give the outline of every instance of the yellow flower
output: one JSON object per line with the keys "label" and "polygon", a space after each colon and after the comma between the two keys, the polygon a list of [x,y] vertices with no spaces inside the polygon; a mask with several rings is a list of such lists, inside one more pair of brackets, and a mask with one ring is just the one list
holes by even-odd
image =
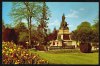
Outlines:
{"label": "yellow flower", "polygon": [[4,51],[3,49],[2,53],[6,52]]}
{"label": "yellow flower", "polygon": [[35,57],[37,56],[33,56],[33,60]]}
{"label": "yellow flower", "polygon": [[19,62],[15,62],[15,64],[19,64]]}
{"label": "yellow flower", "polygon": [[7,47],[4,48],[7,49]]}
{"label": "yellow flower", "polygon": [[26,55],[28,55],[27,53]]}
{"label": "yellow flower", "polygon": [[19,50],[20,50],[19,46],[18,49]]}
{"label": "yellow flower", "polygon": [[45,60],[40,60],[43,61]]}
{"label": "yellow flower", "polygon": [[8,55],[8,53],[5,54]]}
{"label": "yellow flower", "polygon": [[16,50],[15,48],[14,51]]}
{"label": "yellow flower", "polygon": [[14,50],[10,49],[11,52]]}

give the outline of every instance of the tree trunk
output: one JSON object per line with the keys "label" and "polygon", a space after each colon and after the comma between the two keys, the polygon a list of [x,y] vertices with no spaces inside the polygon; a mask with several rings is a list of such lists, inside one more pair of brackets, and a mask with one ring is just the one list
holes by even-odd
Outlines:
{"label": "tree trunk", "polygon": [[[30,33],[30,22],[29,17],[27,18],[28,24],[28,32]],[[27,50],[28,48],[28,43],[27,45]],[[29,40],[28,40],[30,43],[30,37]],[[30,36],[30,34],[28,35]]]}
{"label": "tree trunk", "polygon": [[28,25],[28,31],[29,29],[29,25],[30,27],[29,20],[29,16],[27,17]]}
{"label": "tree trunk", "polygon": [[29,15],[29,23],[28,21],[29,25],[28,24],[29,27],[29,45],[31,45],[31,21],[32,15],[31,17],[32,12],[29,7],[29,4],[25,2],[24,3],[26,6],[27,10],[30,14]]}
{"label": "tree trunk", "polygon": [[29,20],[29,25],[30,23],[29,30],[29,45],[31,45],[31,18],[33,17],[30,17]]}

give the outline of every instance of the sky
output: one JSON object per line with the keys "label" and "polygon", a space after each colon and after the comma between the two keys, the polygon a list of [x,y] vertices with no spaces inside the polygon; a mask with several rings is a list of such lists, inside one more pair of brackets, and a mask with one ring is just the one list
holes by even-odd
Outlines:
{"label": "sky", "polygon": [[[62,15],[65,14],[65,18],[66,16],[65,20],[68,24],[69,30],[70,32],[76,29],[78,25],[85,21],[87,21],[91,23],[92,24],[94,24],[93,20],[98,17],[99,13],[99,3],[97,2],[46,2],[47,7],[48,6],[51,13],[51,17],[49,19],[48,24],[48,28],[50,28],[51,32],[54,28],[55,26],[57,30],[58,29],[59,29],[61,21],[62,21]],[[12,6],[12,3],[10,2],[3,2],[2,7],[2,17],[3,19],[5,24],[12,24],[13,20],[10,18],[9,14],[11,10]]]}

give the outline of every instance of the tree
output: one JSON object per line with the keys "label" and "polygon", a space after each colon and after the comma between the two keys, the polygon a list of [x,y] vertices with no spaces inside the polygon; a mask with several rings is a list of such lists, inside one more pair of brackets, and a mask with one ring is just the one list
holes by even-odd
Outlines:
{"label": "tree", "polygon": [[58,30],[57,32],[56,28],[54,28],[53,32],[48,35],[48,37],[49,41],[54,40],[58,39],[57,38],[57,34]]}
{"label": "tree", "polygon": [[[4,21],[2,20],[2,34],[3,34],[5,28]],[[3,35],[2,35],[3,36]]]}
{"label": "tree", "polygon": [[98,43],[99,41],[99,21],[100,20],[96,19],[93,21],[95,22],[92,26],[92,32],[93,30],[92,38],[93,38],[92,42],[94,42]]}
{"label": "tree", "polygon": [[28,30],[26,26],[25,27],[25,23],[22,22],[18,23],[17,26],[16,24],[14,28],[15,28],[17,34],[18,32],[18,43],[21,44],[19,43],[25,44],[27,40],[28,41],[29,41],[28,36]]}
{"label": "tree", "polygon": [[2,19],[2,29],[5,29],[4,21]]}
{"label": "tree", "polygon": [[49,17],[48,12],[48,7],[47,7],[45,2],[43,2],[42,17],[39,22],[38,29],[39,34],[38,34],[40,38],[39,37],[39,41],[40,39],[39,44],[46,45],[47,45],[47,40],[48,42],[47,35],[47,31],[48,27],[47,24],[48,22],[46,21],[50,19],[46,17]]}
{"label": "tree", "polygon": [[92,41],[92,33],[91,24],[90,23],[85,21],[86,22],[83,22],[78,26],[76,30],[72,32],[72,35],[73,39],[77,40],[75,41],[80,41],[81,43],[80,44],[80,48],[81,52],[86,52],[84,53],[91,52],[91,44],[90,44]]}
{"label": "tree", "polygon": [[4,21],[2,19],[2,41],[4,38],[4,32],[5,28]]}
{"label": "tree", "polygon": [[91,40],[91,32],[92,34],[91,24],[88,22],[82,22],[77,28],[76,30],[72,31],[71,37],[73,37],[71,38],[77,41],[81,41],[83,44],[83,42],[87,43],[85,42],[90,42]]}
{"label": "tree", "polygon": [[5,24],[5,28],[12,28],[11,24]]}
{"label": "tree", "polygon": [[29,35],[29,43],[31,46],[31,26],[32,18],[36,19],[35,16],[36,18],[38,14],[39,15],[41,12],[41,3],[33,2],[14,2],[13,5],[12,10],[10,14],[13,19],[14,17],[14,19],[16,23],[21,21],[22,19],[26,19],[28,23]]}
{"label": "tree", "polygon": [[[29,44],[25,43],[29,41],[28,37],[28,33],[26,32],[20,32],[18,36],[18,40],[19,44],[23,45],[23,46],[27,46],[28,49],[28,45]],[[25,44],[26,45],[24,45],[24,44]]]}
{"label": "tree", "polygon": [[28,29],[27,28],[25,25],[25,23],[21,22],[17,24],[16,24],[14,28],[15,28],[18,33],[21,32],[27,32]]}
{"label": "tree", "polygon": [[86,42],[85,43],[89,42],[90,44],[91,40],[91,31],[92,33],[91,24],[88,22],[82,22],[77,28],[78,33],[77,31],[78,36],[78,40],[82,42],[82,43]]}
{"label": "tree", "polygon": [[76,43],[79,41],[78,36],[78,32],[79,31],[75,30],[71,32],[71,39],[76,41]]}
{"label": "tree", "polygon": [[14,41],[12,42],[17,43],[18,39],[18,36],[14,29],[15,28],[5,28],[4,32],[3,33],[3,39],[1,40],[8,41]]}
{"label": "tree", "polygon": [[92,46],[94,46],[96,48],[100,47],[99,46],[99,18],[97,18],[94,20],[94,24],[92,26]]}
{"label": "tree", "polygon": [[57,32],[56,28],[54,28],[53,33],[53,40],[56,40],[57,38],[57,34],[58,30]]}
{"label": "tree", "polygon": [[37,40],[40,38],[37,30],[37,26],[36,25],[32,25],[32,40],[31,38],[32,44],[35,44],[31,46],[34,46],[38,44],[36,43],[40,40]]}

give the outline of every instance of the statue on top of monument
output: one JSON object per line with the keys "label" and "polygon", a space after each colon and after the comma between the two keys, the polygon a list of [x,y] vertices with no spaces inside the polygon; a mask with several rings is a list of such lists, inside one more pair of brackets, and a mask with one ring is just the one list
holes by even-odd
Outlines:
{"label": "statue on top of monument", "polygon": [[60,29],[69,29],[68,26],[67,22],[65,20],[65,15],[63,13],[62,20],[62,21],[60,25]]}

